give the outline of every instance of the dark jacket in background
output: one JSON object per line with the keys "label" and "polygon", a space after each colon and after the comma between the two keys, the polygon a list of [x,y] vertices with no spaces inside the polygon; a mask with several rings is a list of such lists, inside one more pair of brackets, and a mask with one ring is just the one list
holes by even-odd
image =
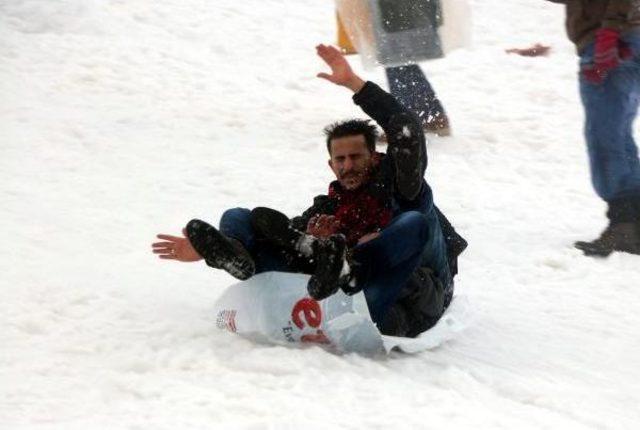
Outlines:
{"label": "dark jacket in background", "polygon": [[618,30],[623,33],[637,29],[640,25],[640,0],[546,0],[566,5],[566,28],[569,39],[575,44],[579,54],[589,43],[594,40],[596,31],[601,28],[610,28]]}

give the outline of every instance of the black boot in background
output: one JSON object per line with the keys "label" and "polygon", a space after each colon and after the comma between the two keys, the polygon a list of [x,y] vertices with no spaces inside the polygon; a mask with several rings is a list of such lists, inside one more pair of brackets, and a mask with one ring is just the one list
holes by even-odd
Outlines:
{"label": "black boot in background", "polygon": [[640,198],[627,198],[623,199],[618,199],[608,202],[609,208],[606,215],[609,219],[609,224],[599,237],[591,242],[579,241],[574,244],[576,248],[582,250],[585,255],[605,257],[616,251],[625,252],[640,255]]}

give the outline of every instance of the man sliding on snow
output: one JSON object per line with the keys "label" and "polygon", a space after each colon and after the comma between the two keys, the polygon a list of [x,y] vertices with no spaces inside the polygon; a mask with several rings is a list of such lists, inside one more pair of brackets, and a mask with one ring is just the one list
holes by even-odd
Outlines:
{"label": "man sliding on snow", "polygon": [[347,295],[363,291],[373,320],[383,334],[413,337],[433,326],[450,303],[453,293],[453,277],[457,272],[457,257],[467,245],[434,205],[431,189],[424,179],[427,162],[426,143],[419,120],[392,97],[372,82],[365,82],[353,72],[343,55],[334,47],[319,45],[316,51],[331,69],[331,74],[321,73],[317,76],[354,91],[353,101],[385,130],[388,142],[387,154],[376,153],[377,129],[366,120],[352,120],[330,125],[325,130],[330,158],[329,164],[337,179],[330,184],[328,195],[317,196],[312,207],[299,216],[290,220],[283,214],[270,208],[230,209],[224,213],[217,229],[200,220],[191,220],[183,231],[184,237],[157,235],[164,242],[153,243],[154,252],[164,259],[195,261],[203,259],[211,267],[222,269],[239,279],[246,279],[257,273],[271,271],[311,273],[307,288],[312,299],[321,300],[342,289]]}

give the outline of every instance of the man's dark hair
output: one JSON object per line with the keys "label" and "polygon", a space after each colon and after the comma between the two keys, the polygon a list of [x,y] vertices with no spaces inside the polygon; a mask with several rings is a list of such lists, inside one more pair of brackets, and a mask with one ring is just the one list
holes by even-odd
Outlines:
{"label": "man's dark hair", "polygon": [[367,148],[371,152],[375,152],[375,144],[378,137],[378,131],[376,127],[370,123],[370,120],[352,119],[349,120],[333,123],[324,128],[324,133],[326,137],[327,150],[331,155],[331,141],[334,139],[349,136],[363,135],[364,136]]}

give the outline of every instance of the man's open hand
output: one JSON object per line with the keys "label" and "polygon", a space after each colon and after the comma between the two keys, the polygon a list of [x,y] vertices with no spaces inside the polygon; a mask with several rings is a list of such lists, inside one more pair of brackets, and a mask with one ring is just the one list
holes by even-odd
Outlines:
{"label": "man's open hand", "polygon": [[317,53],[331,69],[332,74],[324,73],[318,73],[318,77],[325,79],[335,84],[350,88],[352,91],[357,92],[364,86],[365,82],[354,73],[344,55],[335,47],[321,44],[316,47]]}
{"label": "man's open hand", "polygon": [[166,259],[177,260],[183,262],[193,262],[201,260],[202,258],[194,249],[186,236],[186,230],[183,228],[183,235],[186,237],[180,237],[158,233],[157,238],[163,240],[163,242],[152,243],[153,253],[158,254],[160,259]]}
{"label": "man's open hand", "polygon": [[338,233],[339,228],[340,224],[336,217],[331,215],[316,215],[308,221],[306,233],[310,235],[314,236],[318,238],[327,238],[332,235]]}

